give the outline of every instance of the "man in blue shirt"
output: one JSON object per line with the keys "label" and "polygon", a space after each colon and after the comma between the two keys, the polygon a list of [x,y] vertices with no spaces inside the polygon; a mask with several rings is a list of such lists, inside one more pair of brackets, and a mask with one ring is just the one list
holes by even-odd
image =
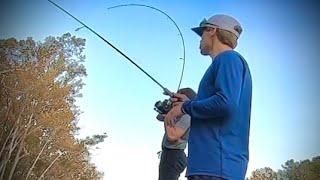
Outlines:
{"label": "man in blue shirt", "polygon": [[174,106],[165,118],[165,123],[171,125],[175,119],[185,114],[191,115],[191,124],[188,145],[188,161],[187,174],[188,180],[216,180],[218,179],[243,180],[246,173],[249,155],[248,147],[249,141],[250,118],[251,110],[252,84],[249,68],[244,58],[237,52],[233,50],[237,45],[237,42],[242,30],[240,23],[232,17],[225,15],[215,15],[207,20],[205,19],[201,22],[199,27],[191,29],[201,37],[200,46],[201,55],[211,56],[212,62],[205,73],[198,87],[198,97],[194,100],[190,100],[185,96],[181,94],[175,94],[174,102]]}

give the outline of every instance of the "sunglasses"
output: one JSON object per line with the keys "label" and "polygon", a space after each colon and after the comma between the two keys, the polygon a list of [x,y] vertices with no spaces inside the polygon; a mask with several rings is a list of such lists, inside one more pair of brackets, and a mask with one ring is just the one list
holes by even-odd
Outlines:
{"label": "sunglasses", "polygon": [[207,27],[218,28],[219,26],[215,24],[211,23],[209,23],[205,18],[200,22],[199,27]]}

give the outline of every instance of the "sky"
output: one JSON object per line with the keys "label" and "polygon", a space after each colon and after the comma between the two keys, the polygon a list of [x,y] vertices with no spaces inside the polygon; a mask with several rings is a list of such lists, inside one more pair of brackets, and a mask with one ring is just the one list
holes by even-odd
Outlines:
{"label": "sky", "polygon": [[[249,149],[250,155],[247,176],[256,168],[269,167],[277,171],[289,159],[300,160],[309,159],[320,154],[320,142],[319,138],[320,118],[320,77],[320,54],[318,45],[320,41],[319,30],[320,26],[318,4],[311,1],[258,0],[254,1],[208,0],[172,1],[148,0],[116,1],[102,0],[96,1],[54,0],[99,33],[130,57],[163,85],[173,91],[177,90],[182,64],[182,44],[178,32],[168,18],[156,11],[141,7],[126,7],[108,10],[108,7],[122,4],[137,3],[152,6],[162,10],[175,20],[182,32],[186,46],[186,66],[181,87],[190,87],[197,90],[200,79],[211,62],[209,57],[201,56],[199,52],[199,37],[189,29],[197,26],[203,18],[208,18],[215,14],[228,14],[239,20],[244,30],[236,50],[244,56],[249,65],[253,81],[253,92]],[[44,0],[13,1],[3,0],[0,6],[0,39],[12,38],[23,39],[29,37],[42,42],[46,36],[60,36],[67,32],[86,39],[85,62],[88,75],[85,79],[86,86],[82,89],[83,97],[76,102],[83,112],[80,117],[80,137],[106,132],[108,136],[104,143],[99,145],[100,149],[94,151],[92,160],[105,175],[105,180],[142,179],[148,180],[158,178],[158,162],[157,153],[161,148],[161,142],[164,131],[163,124],[155,119],[156,113],[153,108],[155,102],[167,98],[162,95],[162,89],[106,44],[86,29],[75,31],[81,25]],[[183,173],[181,179],[185,179]]]}

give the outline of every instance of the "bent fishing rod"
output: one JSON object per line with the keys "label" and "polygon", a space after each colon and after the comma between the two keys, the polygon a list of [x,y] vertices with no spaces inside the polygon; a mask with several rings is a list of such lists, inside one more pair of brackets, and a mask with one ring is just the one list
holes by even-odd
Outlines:
{"label": "bent fishing rod", "polygon": [[166,88],[155,79],[142,68],[130,58],[120,50],[107,40],[91,28],[74,16],[66,10],[54,2],[50,0],[48,0],[49,2],[62,11],[71,17],[94,34],[102,40],[119,53],[126,59],[141,71],[146,75],[154,82],[159,86],[161,87],[164,92],[165,95],[169,95],[171,97],[175,96],[174,95],[171,91]]}
{"label": "bent fishing rod", "polygon": [[109,7],[106,9],[110,10],[125,7],[140,7],[145,8],[156,11],[157,12],[164,15],[165,16],[171,21],[177,30],[181,40],[182,44],[182,46],[183,54],[181,58],[178,59],[181,59],[183,61],[180,78],[178,85],[177,91],[179,91],[184,74],[185,64],[185,59],[186,54],[184,38],[180,29],[178,25],[168,14],[161,10],[155,7],[147,5],[141,4],[132,3],[130,4],[121,4],[114,6]]}

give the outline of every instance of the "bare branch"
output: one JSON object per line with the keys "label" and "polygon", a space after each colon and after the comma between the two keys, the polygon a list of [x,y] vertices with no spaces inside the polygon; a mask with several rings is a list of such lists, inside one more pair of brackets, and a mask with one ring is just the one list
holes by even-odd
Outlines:
{"label": "bare branch", "polygon": [[2,154],[3,152],[9,139],[10,139],[10,137],[13,132],[14,128],[12,128],[4,143],[2,146],[0,153],[0,160],[2,156]]}
{"label": "bare branch", "polygon": [[38,154],[38,155],[30,168],[25,179],[26,180],[27,180],[31,173],[36,163],[43,152],[48,143],[49,143],[50,139],[48,139],[44,145],[41,150]]}
{"label": "bare branch", "polygon": [[45,170],[38,179],[39,180],[43,179],[45,174],[52,166],[58,159],[61,155],[62,157],[62,154],[59,154],[52,162]]}
{"label": "bare branch", "polygon": [[33,113],[32,113],[29,118],[29,123],[28,121],[27,127],[23,135],[20,140],[19,145],[19,147],[15,157],[13,165],[12,165],[10,173],[8,177],[8,180],[11,180],[14,172],[18,163],[21,158],[20,157],[21,151],[24,146],[24,141],[26,137],[32,121],[33,117]]}

